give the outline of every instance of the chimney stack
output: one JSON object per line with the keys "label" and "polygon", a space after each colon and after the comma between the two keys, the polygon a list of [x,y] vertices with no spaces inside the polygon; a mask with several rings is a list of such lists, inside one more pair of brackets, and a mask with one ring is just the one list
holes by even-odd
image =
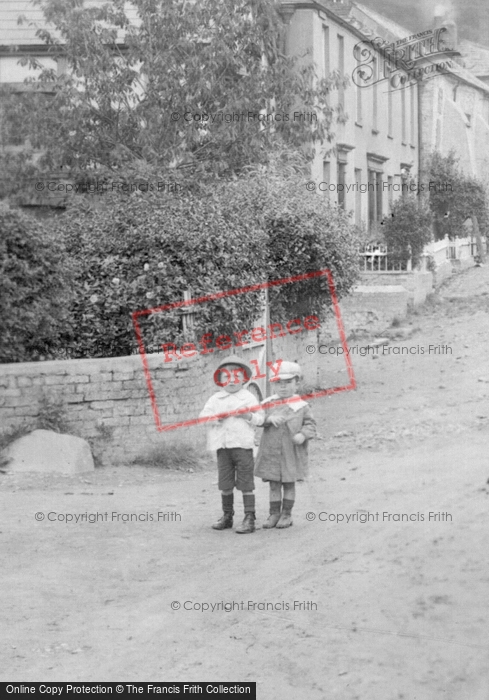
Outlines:
{"label": "chimney stack", "polygon": [[453,11],[450,5],[437,4],[434,10],[434,30],[443,27],[447,30],[443,36],[444,41],[447,51],[456,51],[458,43],[458,33]]}

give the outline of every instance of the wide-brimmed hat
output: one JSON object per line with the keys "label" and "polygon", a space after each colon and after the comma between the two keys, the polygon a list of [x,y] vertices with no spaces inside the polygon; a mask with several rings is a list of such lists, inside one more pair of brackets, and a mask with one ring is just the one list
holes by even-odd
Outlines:
{"label": "wide-brimmed hat", "polygon": [[249,380],[253,373],[252,369],[250,365],[247,361],[240,357],[236,355],[230,355],[221,360],[217,367],[216,371],[227,365],[235,364],[244,369]]}
{"label": "wide-brimmed hat", "polygon": [[302,375],[301,369],[298,363],[289,361],[281,361],[278,371],[278,374],[274,374],[273,378],[270,378],[270,382],[274,382],[282,380],[287,380],[296,377],[300,379]]}

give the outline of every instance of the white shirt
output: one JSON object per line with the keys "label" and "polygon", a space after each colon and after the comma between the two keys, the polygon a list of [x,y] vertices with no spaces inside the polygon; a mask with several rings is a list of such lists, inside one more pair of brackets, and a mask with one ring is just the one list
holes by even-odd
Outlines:
{"label": "white shirt", "polygon": [[[208,422],[208,450],[215,451],[222,448],[237,448],[252,449],[254,445],[254,427],[264,424],[264,410],[258,410],[245,417],[231,416],[218,421]],[[200,418],[216,416],[220,414],[231,412],[246,407],[257,407],[259,404],[257,399],[252,393],[245,389],[241,389],[237,393],[231,394],[222,389],[209,398],[199,416]]]}

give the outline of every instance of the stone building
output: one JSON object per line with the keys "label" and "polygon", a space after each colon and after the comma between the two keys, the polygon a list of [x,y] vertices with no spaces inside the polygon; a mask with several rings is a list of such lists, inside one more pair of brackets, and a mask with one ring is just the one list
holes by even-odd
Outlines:
{"label": "stone building", "polygon": [[[372,233],[389,211],[390,206],[408,185],[410,178],[426,181],[426,160],[434,149],[446,154],[453,148],[465,172],[489,180],[489,50],[472,42],[461,42],[461,55],[450,60],[450,67],[440,72],[433,72],[421,79],[412,74],[406,82],[401,82],[403,71],[386,57],[385,45],[416,48],[421,43],[406,29],[366,6],[351,0],[281,0],[281,11],[287,23],[286,51],[302,60],[315,62],[318,77],[328,77],[333,70],[350,77],[346,88],[330,92],[330,98],[334,104],[341,104],[347,118],[344,124],[335,124],[333,141],[317,147],[310,175],[318,190],[351,213],[356,224],[367,223]],[[61,55],[55,59],[47,54],[46,46],[36,34],[36,26],[44,26],[42,11],[28,0],[0,0],[0,83],[20,92],[27,89],[23,81],[30,73],[28,67],[19,64],[19,58],[30,54],[61,72],[65,69]],[[452,41],[456,43],[456,28],[451,17],[433,17],[433,27],[426,27],[425,35],[444,26],[448,28]],[[414,62],[417,67],[435,67],[441,58],[417,55]],[[3,143],[0,149],[16,149],[20,145]],[[372,79],[361,78],[362,72],[372,72]],[[17,24],[19,15],[25,15],[26,21],[21,25]],[[87,5],[98,4],[101,0],[87,0]]]}
{"label": "stone building", "polygon": [[[459,163],[466,174],[475,176],[489,183],[489,48],[465,41],[459,43],[454,17],[440,4],[435,10],[432,26],[423,28],[427,32],[446,28],[452,51],[447,53],[448,61],[434,55],[428,59],[434,64],[446,63],[443,70],[429,73],[417,82],[419,113],[419,181],[427,184],[426,162],[430,154],[435,150],[446,156],[452,149],[459,159]],[[364,33],[370,32],[389,41],[401,42],[409,36],[410,32],[367,7],[358,3],[346,1],[332,4],[343,7],[342,14],[352,25],[361,28]]]}
{"label": "stone building", "polygon": [[[349,84],[346,88],[331,92],[331,99],[342,105],[347,117],[346,123],[335,125],[333,142],[318,148],[312,167],[312,177],[321,191],[347,210],[352,211],[356,224],[366,222],[372,230],[389,213],[389,206],[400,194],[403,182],[418,174],[418,98],[416,82],[405,90],[393,90],[387,75],[383,74],[384,56],[369,43],[373,35],[370,29],[352,17],[352,3],[334,2],[327,0],[303,0],[299,2],[282,2],[283,13],[288,20],[287,50],[292,54],[314,62],[319,76],[327,78],[333,70],[349,76]],[[370,51],[370,64],[378,76],[377,80],[364,83],[357,75],[363,61],[361,50]]]}

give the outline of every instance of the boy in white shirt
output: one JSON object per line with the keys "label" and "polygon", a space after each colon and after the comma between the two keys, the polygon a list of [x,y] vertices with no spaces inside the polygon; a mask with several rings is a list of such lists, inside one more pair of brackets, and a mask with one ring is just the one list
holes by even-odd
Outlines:
{"label": "boy in white shirt", "polygon": [[235,529],[238,534],[247,534],[255,531],[254,464],[253,451],[255,427],[263,424],[264,414],[262,410],[244,412],[237,415],[223,416],[236,410],[259,406],[256,396],[243,387],[251,380],[252,371],[247,362],[234,354],[221,361],[214,375],[214,381],[222,388],[208,399],[199,417],[211,417],[220,415],[223,417],[209,422],[208,439],[208,448],[212,451],[216,450],[219,480],[218,485],[221,492],[223,515],[212,527],[217,530],[232,528],[234,511],[234,488],[242,491],[245,517],[242,524]]}

